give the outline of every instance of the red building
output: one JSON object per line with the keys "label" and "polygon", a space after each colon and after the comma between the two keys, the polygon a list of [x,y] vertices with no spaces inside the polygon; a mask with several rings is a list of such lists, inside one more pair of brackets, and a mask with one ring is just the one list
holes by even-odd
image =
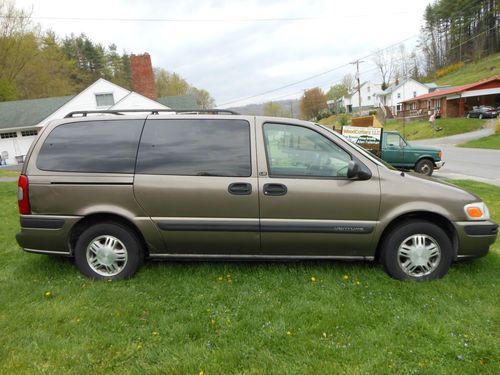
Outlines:
{"label": "red building", "polygon": [[486,105],[496,107],[500,106],[500,75],[486,80],[465,85],[446,88],[422,95],[416,97],[402,102],[404,110],[405,117],[420,117],[427,116],[429,112],[436,111],[443,117],[462,117],[476,106]]}

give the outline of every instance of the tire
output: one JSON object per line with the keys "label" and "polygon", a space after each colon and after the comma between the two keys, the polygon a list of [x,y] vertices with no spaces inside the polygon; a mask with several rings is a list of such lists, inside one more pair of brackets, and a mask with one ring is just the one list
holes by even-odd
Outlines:
{"label": "tire", "polygon": [[433,175],[434,166],[434,162],[428,159],[423,159],[419,161],[418,161],[415,166],[415,171],[422,174],[429,176]]}
{"label": "tire", "polygon": [[478,118],[479,116],[479,119],[483,119],[483,114],[479,114]]}
{"label": "tire", "polygon": [[[422,281],[438,279],[444,276],[448,271],[453,259],[453,250],[451,240],[443,230],[438,226],[428,221],[416,220],[409,220],[396,227],[387,235],[383,241],[381,249],[381,261],[387,273],[392,277],[399,280],[409,280]],[[413,271],[411,269],[415,267]]]}
{"label": "tire", "polygon": [[80,271],[89,278],[101,280],[112,280],[127,279],[133,276],[143,263],[144,255],[144,249],[136,233],[128,227],[114,222],[103,222],[92,226],[86,229],[80,236],[77,241],[75,249],[75,262]]}

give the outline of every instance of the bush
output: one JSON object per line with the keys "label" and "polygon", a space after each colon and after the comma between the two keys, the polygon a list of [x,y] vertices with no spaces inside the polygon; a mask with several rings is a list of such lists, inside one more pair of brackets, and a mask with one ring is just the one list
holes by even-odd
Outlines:
{"label": "bush", "polygon": [[373,109],[375,110],[371,110],[367,113],[370,115],[377,115],[377,110]]}
{"label": "bush", "polygon": [[338,117],[338,121],[339,125],[343,126],[345,125],[349,125],[350,121],[350,117],[348,115],[344,114],[343,114],[339,116]]}
{"label": "bush", "polygon": [[463,67],[465,64],[462,62],[457,62],[459,63],[452,64],[437,70],[435,74],[436,79],[437,78],[440,78],[446,75],[456,71]]}

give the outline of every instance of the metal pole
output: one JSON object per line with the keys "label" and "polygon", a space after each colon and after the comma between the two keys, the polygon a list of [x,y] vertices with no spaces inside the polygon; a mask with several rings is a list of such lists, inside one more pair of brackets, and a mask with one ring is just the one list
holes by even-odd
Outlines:
{"label": "metal pole", "polygon": [[365,61],[356,60],[350,64],[355,64],[356,66],[356,76],[357,80],[358,100],[358,113],[360,117],[361,115],[361,108],[362,102],[360,88],[360,83],[359,64]]}

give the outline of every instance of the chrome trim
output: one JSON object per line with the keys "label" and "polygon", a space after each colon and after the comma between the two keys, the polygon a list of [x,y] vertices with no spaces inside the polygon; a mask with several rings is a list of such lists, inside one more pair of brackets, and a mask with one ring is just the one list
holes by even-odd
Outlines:
{"label": "chrome trim", "polygon": [[443,167],[445,164],[445,162],[443,161],[439,161],[435,162],[435,169],[439,169]]}
{"label": "chrome trim", "polygon": [[71,256],[71,253],[69,252],[52,251],[48,250],[41,250],[35,249],[23,248],[24,251],[31,253],[41,254],[56,255],[67,256]]}
{"label": "chrome trim", "polygon": [[170,259],[196,259],[198,260],[209,259],[207,260],[216,259],[252,260],[360,260],[373,261],[375,256],[358,256],[314,255],[264,255],[260,254],[254,255],[245,255],[223,254],[150,254],[149,258]]}

